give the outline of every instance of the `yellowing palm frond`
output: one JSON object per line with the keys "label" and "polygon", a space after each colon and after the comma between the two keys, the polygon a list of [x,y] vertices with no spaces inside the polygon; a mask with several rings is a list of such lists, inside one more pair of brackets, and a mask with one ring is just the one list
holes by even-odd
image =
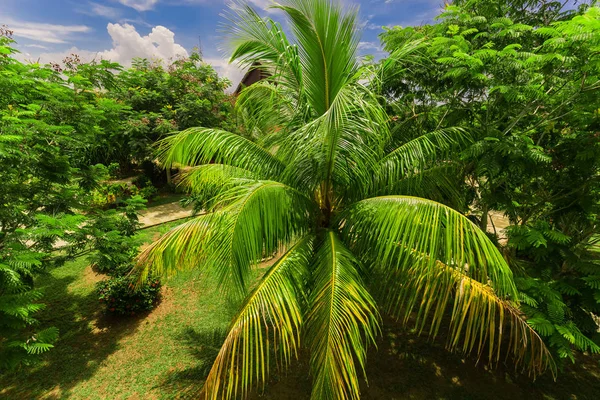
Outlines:
{"label": "yellowing palm frond", "polygon": [[527,322],[516,302],[498,297],[491,285],[472,280],[465,273],[440,262],[436,262],[435,269],[424,275],[417,265],[405,273],[386,275],[381,292],[384,296],[383,305],[390,314],[403,319],[406,324],[413,314],[416,318],[415,323],[420,332],[429,324],[429,333],[432,337],[436,336],[444,323],[448,322],[448,336],[447,345],[449,350],[458,350],[464,353],[475,353],[480,357],[484,356],[491,364],[498,362],[502,356],[511,356],[514,364],[527,370],[535,377],[550,368],[554,373],[556,368],[551,356],[542,339]]}
{"label": "yellowing palm frond", "polygon": [[357,253],[367,255],[384,268],[407,270],[414,264],[413,253],[427,255],[429,262],[420,264],[425,271],[434,268],[436,260],[451,265],[475,280],[482,282],[492,282],[496,291],[502,296],[510,296],[513,300],[518,298],[511,270],[498,250],[482,231],[463,215],[447,206],[433,201],[415,197],[390,195],[367,199],[356,203],[348,208],[341,221],[342,231],[347,241]]}
{"label": "yellowing palm frond", "polygon": [[253,291],[248,295],[230,326],[228,334],[221,348],[205,383],[204,390],[207,399],[232,398],[246,395],[253,384],[260,383],[264,385],[272,364],[270,352],[275,351],[277,360],[283,365],[287,365],[296,354],[300,340],[299,333],[302,326],[302,315],[300,307],[302,275],[306,274],[306,266],[311,255],[313,238],[309,235],[295,244],[269,268]]}

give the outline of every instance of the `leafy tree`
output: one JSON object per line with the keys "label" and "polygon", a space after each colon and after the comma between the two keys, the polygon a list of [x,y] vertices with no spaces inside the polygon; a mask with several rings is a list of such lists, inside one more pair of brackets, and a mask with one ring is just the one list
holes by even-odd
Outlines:
{"label": "leafy tree", "polygon": [[96,136],[95,155],[89,162],[105,162],[109,160],[120,163],[123,170],[127,169],[133,161],[139,163],[153,156],[152,144],[166,133],[199,125],[210,127],[227,127],[230,119],[231,105],[224,91],[230,83],[225,79],[221,79],[210,65],[203,63],[198,52],[193,52],[190,57],[178,59],[165,66],[160,62],[151,62],[146,59],[134,59],[132,66],[114,77],[114,85],[102,99],[101,108],[108,107],[122,113],[123,119],[108,113],[106,121],[112,125]]}
{"label": "leafy tree", "polygon": [[[165,67],[138,59],[130,70],[106,60],[83,63],[75,53],[60,62],[47,65],[22,63],[15,59],[11,31],[0,28],[0,276],[0,368],[17,367],[20,363],[33,361],[38,354],[49,349],[57,336],[57,330],[40,330],[33,315],[44,307],[34,286],[34,278],[38,273],[65,260],[92,252],[97,265],[118,275],[129,269],[138,247],[132,236],[137,224],[136,210],[141,199],[129,199],[124,210],[103,210],[97,199],[106,186],[111,198],[111,187],[100,183],[107,178],[105,164],[117,161],[123,171],[135,165],[149,166],[154,171],[152,144],[162,135],[177,128],[201,124],[208,126],[227,126],[231,107],[224,92],[229,82],[219,78],[212,67],[202,62],[198,54],[172,62]],[[141,194],[152,195],[156,188],[149,186],[140,190]]]}
{"label": "leafy tree", "polygon": [[463,207],[470,207],[483,229],[488,225],[488,210],[500,210],[510,219],[509,238],[505,253],[519,274],[517,281],[530,325],[542,335],[560,358],[574,358],[573,350],[600,352],[599,343],[592,340],[597,328],[592,315],[599,313],[600,299],[595,279],[600,266],[595,246],[599,198],[598,173],[600,158],[597,141],[599,72],[600,9],[584,5],[578,10],[562,10],[563,4],[552,2],[471,0],[457,1],[446,7],[437,24],[419,27],[391,28],[381,36],[387,50],[392,52],[410,43],[417,44],[419,49],[404,60],[403,68],[391,70],[385,74],[383,86],[392,103],[390,107],[397,113],[396,128],[417,136],[430,129],[465,128],[476,142],[454,160],[462,161],[463,187],[470,195]]}
{"label": "leafy tree", "polygon": [[[449,148],[469,136],[458,128],[416,136],[402,144],[389,130],[389,119],[371,85],[377,86],[382,70],[357,63],[357,31],[356,10],[344,10],[340,4],[325,0],[291,0],[277,6],[288,18],[295,42],[291,42],[278,22],[262,18],[246,4],[232,7],[230,33],[234,60],[264,68],[271,77],[242,90],[236,105],[255,141],[229,131],[207,128],[190,128],[161,141],[161,156],[167,166],[177,163],[194,167],[183,176],[193,193],[204,199],[210,212],[176,227],[141,254],[137,271],[143,280],[150,273],[169,273],[196,267],[217,278],[224,293],[245,298],[205,383],[208,398],[245,396],[252,384],[264,384],[272,364],[286,366],[304,342],[310,352],[314,399],[359,399],[359,374],[364,371],[367,349],[380,332],[381,312],[407,321],[415,314],[417,329],[436,335],[443,325],[448,325],[449,348],[486,356],[493,363],[505,352],[515,355],[515,362],[539,374],[553,363],[540,337],[529,326],[518,309],[519,299],[511,270],[496,247],[480,229],[457,210],[432,200],[413,196],[432,164],[428,160],[441,147]],[[263,259],[273,256],[275,262],[250,289],[250,270]],[[399,48],[383,68],[401,68],[400,60],[418,49],[411,44]]]}
{"label": "leafy tree", "polygon": [[[93,186],[98,171],[93,167],[82,170],[74,167],[69,155],[76,137],[71,126],[64,124],[67,109],[73,110],[73,92],[52,69],[35,65],[24,65],[13,58],[11,32],[3,28],[0,33],[0,141],[0,369],[15,368],[20,364],[34,362],[38,355],[50,349],[59,334],[55,328],[39,329],[34,314],[45,307],[40,301],[41,293],[34,289],[34,276],[49,265],[60,262],[80,249],[85,238],[81,235],[78,228],[85,218],[73,210],[80,208],[85,186]],[[58,240],[73,244],[60,255],[51,254]]]}

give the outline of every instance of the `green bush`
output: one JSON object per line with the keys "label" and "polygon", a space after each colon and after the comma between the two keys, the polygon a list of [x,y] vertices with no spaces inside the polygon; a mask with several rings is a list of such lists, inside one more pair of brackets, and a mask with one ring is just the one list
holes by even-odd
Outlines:
{"label": "green bush", "polygon": [[104,304],[107,313],[115,315],[127,315],[132,316],[138,313],[153,309],[159,300],[160,296],[161,283],[158,278],[149,278],[146,283],[138,287],[135,286],[134,278],[127,276],[121,276],[117,277],[112,277],[107,280],[99,282],[96,289],[98,294],[100,303]]}
{"label": "green bush", "polygon": [[111,163],[107,166],[107,167],[109,175],[113,178],[118,178],[120,174],[120,167],[119,163],[115,162]]}
{"label": "green bush", "polygon": [[103,234],[95,239],[97,252],[89,257],[95,271],[99,273],[111,275],[112,276],[123,275],[132,269],[130,262],[137,254],[137,246],[141,243],[134,237],[123,236],[119,231],[111,231]]}
{"label": "green bush", "polygon": [[125,201],[125,206],[115,209],[95,211],[93,218],[87,228],[92,240],[91,244],[94,251],[89,258],[96,271],[113,276],[125,275],[131,269],[132,261],[137,254],[141,241],[133,235],[139,227],[138,216],[137,212],[144,207],[145,201],[139,196],[135,196]]}
{"label": "green bush", "polygon": [[158,191],[158,189],[153,186],[150,185],[143,188],[139,190],[139,195],[143,198],[147,200],[151,200],[157,195]]}
{"label": "green bush", "polygon": [[132,181],[132,184],[136,186],[141,189],[148,187],[148,186],[152,186],[152,182],[150,178],[148,176],[144,175],[138,175],[140,176],[136,176]]}

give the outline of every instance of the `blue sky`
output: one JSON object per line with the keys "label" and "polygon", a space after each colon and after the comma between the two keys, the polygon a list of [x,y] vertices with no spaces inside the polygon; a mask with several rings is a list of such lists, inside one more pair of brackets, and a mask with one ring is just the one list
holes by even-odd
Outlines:
{"label": "blue sky", "polygon": [[[219,25],[225,21],[221,15],[227,7],[228,0],[0,0],[0,25],[5,24],[14,30],[22,60],[59,61],[72,52],[76,52],[84,58],[104,57],[126,64],[135,56],[167,58],[188,52],[200,42],[206,61],[214,65],[221,74],[229,77],[235,85],[241,74],[237,67],[228,65],[219,45],[220,41]],[[418,25],[432,20],[438,13],[444,0],[342,0],[349,4],[360,5],[360,21],[364,26],[360,49],[363,54],[382,55],[377,37],[383,25]],[[262,14],[279,20],[282,15],[267,9],[271,0],[248,0]]]}

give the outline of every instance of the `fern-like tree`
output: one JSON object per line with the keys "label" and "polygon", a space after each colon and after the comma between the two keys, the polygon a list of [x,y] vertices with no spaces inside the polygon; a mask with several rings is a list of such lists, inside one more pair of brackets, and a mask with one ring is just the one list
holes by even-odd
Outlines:
{"label": "fern-like tree", "polygon": [[[426,198],[412,196],[413,192],[432,185],[428,167],[440,167],[431,161],[465,136],[459,130],[442,129],[398,145],[388,130],[388,118],[372,88],[378,75],[373,67],[360,65],[357,56],[358,35],[356,11],[327,0],[291,0],[276,6],[288,17],[295,40],[290,41],[278,23],[263,19],[247,5],[233,5],[228,33],[233,47],[232,60],[265,69],[270,77],[243,90],[236,104],[244,123],[244,135],[214,129],[192,128],[170,136],[161,143],[162,158],[167,166],[176,163],[194,167],[182,177],[208,212],[178,226],[142,253],[137,271],[143,279],[148,273],[170,273],[195,267],[217,278],[223,291],[244,299],[204,385],[207,399],[244,397],[254,384],[264,384],[272,367],[286,366],[302,346],[309,350],[313,380],[312,399],[359,399],[359,375],[364,372],[367,350],[380,332],[381,312],[411,323],[435,336],[442,326],[448,327],[448,348],[477,354],[495,362],[506,353],[535,374],[545,370],[552,362],[542,342],[521,316],[511,270],[485,233],[454,209]],[[276,259],[254,285],[250,278],[253,267],[271,255]],[[395,61],[416,47],[411,43],[394,54]],[[401,68],[397,62],[388,62],[383,68]]]}

